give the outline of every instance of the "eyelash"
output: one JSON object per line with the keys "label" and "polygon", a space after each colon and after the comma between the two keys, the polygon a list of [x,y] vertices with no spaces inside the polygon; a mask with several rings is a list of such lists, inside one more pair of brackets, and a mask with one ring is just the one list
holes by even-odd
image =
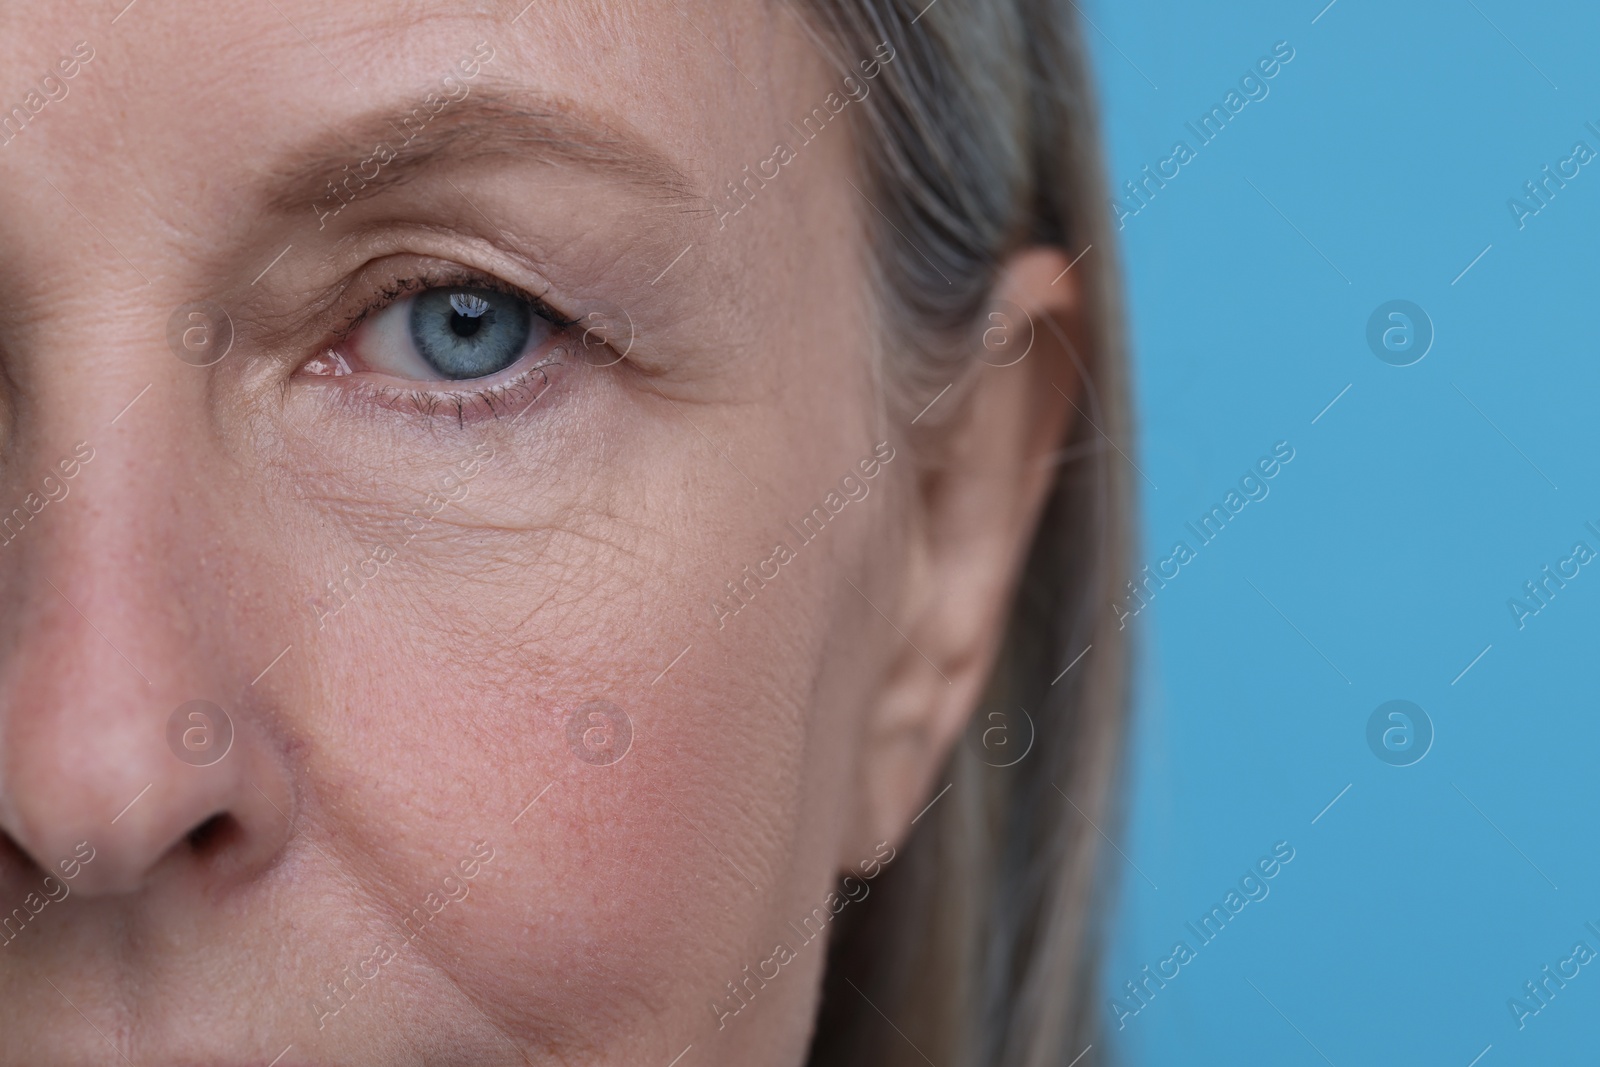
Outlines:
{"label": "eyelash", "polygon": [[[459,383],[454,388],[394,387],[358,377],[342,386],[340,400],[359,408],[375,405],[431,420],[452,416],[460,428],[470,419],[498,418],[516,411],[517,416],[551,387],[550,368],[563,366],[558,357],[569,347],[558,343],[547,358],[523,368],[514,378],[483,387]],[[366,320],[408,296],[431,289],[446,287],[472,287],[492,290],[527,302],[533,315],[549,324],[558,336],[578,325],[581,320],[566,318],[542,298],[493,276],[467,267],[420,272],[385,283],[318,348],[321,353],[337,353]]]}

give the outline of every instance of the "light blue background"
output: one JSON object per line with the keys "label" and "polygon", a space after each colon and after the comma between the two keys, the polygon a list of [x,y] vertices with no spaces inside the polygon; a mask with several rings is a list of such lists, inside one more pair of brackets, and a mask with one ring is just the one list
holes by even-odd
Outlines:
{"label": "light blue background", "polygon": [[[1154,563],[1278,441],[1290,441],[1297,455],[1137,620],[1144,646],[1127,821],[1114,834],[1121,885],[1100,1010],[1110,1048],[1125,1064],[1443,1065],[1595,1062],[1600,1026],[1600,960],[1584,968],[1520,1032],[1506,1002],[1583,940],[1600,952],[1600,862],[1590,825],[1599,802],[1600,706],[1596,696],[1600,561],[1584,568],[1520,632],[1506,602],[1581,539],[1600,550],[1596,427],[1600,161],[1586,166],[1520,232],[1506,202],[1581,139],[1599,151],[1600,10],[1591,5],[1465,0],[1420,5],[1354,0],[1202,4],[1085,2],[1115,187],[1158,160],[1254,63],[1286,39],[1296,56],[1120,233],[1134,343],[1145,532],[1141,563]],[[1161,959],[1260,856],[1287,839],[1297,857],[1119,1033],[1106,1002],[1143,965]],[[1421,705],[1437,730],[1432,750],[1412,767],[1387,766],[1366,745],[1366,720],[1378,704],[1398,697]],[[1437,331],[1430,353],[1408,368],[1380,362],[1364,339],[1371,311],[1397,297],[1423,306]]]}

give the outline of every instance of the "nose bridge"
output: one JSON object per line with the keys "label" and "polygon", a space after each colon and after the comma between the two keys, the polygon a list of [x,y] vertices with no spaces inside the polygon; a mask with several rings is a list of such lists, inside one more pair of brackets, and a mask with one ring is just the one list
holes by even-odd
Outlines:
{"label": "nose bridge", "polygon": [[[74,888],[105,892],[132,891],[170,854],[182,856],[196,831],[219,817],[233,823],[234,852],[270,847],[289,804],[285,780],[266,740],[237,706],[249,682],[233,671],[226,614],[227,577],[219,560],[218,516],[199,486],[204,464],[194,461],[194,442],[175,434],[161,403],[151,403],[145,420],[105,428],[99,440],[55,437],[14,462],[26,523],[0,510],[0,569],[7,609],[0,652],[0,827],[40,866],[50,870],[85,846],[95,852]],[[8,517],[20,526],[6,541]]]}
{"label": "nose bridge", "polygon": [[196,565],[204,566],[210,524],[201,499],[184,489],[193,484],[193,468],[183,447],[167,432],[140,432],[139,428],[110,426],[52,435],[16,458],[13,494],[21,503],[0,516],[0,528],[27,513],[27,523],[0,548],[7,595],[25,626],[14,638],[14,647],[34,651],[19,664],[0,664],[0,670],[20,669],[24,675],[49,674],[31,684],[69,685],[86,692],[164,699],[204,682],[193,671],[202,658],[186,651],[204,636],[196,613],[205,606],[192,594],[206,584]]}

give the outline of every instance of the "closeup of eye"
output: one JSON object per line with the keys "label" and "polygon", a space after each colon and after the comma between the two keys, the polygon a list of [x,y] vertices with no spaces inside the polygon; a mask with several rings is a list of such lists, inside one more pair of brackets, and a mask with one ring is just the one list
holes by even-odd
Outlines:
{"label": "closeup of eye", "polygon": [[571,361],[562,357],[580,345],[575,322],[524,289],[484,273],[441,263],[369,265],[351,284],[359,293],[344,324],[299,367],[298,374],[339,388],[335,395],[359,409],[374,406],[427,417],[446,415],[459,423],[520,413],[542,396],[560,367]]}
{"label": "closeup of eye", "polygon": [[406,295],[363,319],[349,336],[327,354],[329,365],[322,373],[347,373],[351,367],[410,381],[464,381],[491,377],[516,365],[524,356],[545,351],[565,327],[530,297],[511,292],[470,285],[430,287]]}

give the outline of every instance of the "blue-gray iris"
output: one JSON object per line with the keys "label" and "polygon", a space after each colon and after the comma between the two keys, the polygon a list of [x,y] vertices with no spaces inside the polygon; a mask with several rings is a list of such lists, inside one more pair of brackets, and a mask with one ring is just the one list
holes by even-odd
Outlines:
{"label": "blue-gray iris", "polygon": [[523,352],[531,335],[532,311],[527,302],[509,294],[478,288],[434,288],[418,294],[413,300],[410,317],[412,340],[423,359],[442,376],[455,380],[480,378],[494,374],[513,364]]}

